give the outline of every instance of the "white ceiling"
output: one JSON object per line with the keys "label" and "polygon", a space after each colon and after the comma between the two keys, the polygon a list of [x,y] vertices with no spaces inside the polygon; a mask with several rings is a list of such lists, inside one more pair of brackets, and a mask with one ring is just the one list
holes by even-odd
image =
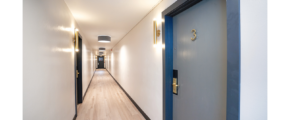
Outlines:
{"label": "white ceiling", "polygon": [[[109,50],[117,43],[148,13],[162,0],[65,0],[65,1],[73,15],[77,23],[80,28],[79,28],[82,32],[82,36],[84,36],[90,43],[94,50],[98,50],[99,47],[104,47]],[[111,36],[111,43],[102,43],[98,42],[98,35],[104,35]]]}

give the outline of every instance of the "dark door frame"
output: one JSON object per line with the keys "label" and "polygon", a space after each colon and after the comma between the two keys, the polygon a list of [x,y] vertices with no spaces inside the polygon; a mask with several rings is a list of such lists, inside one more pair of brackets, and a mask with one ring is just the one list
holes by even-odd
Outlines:
{"label": "dark door frame", "polygon": [[[227,113],[226,111],[227,120],[239,120],[240,114],[240,9],[240,0],[226,0],[227,14]],[[162,51],[163,71],[163,120],[173,120],[173,95],[172,91],[173,73],[173,17],[177,15],[187,9],[203,0],[178,0],[162,12],[162,18],[164,21],[162,24],[162,44],[165,46]]]}
{"label": "dark door frame", "polygon": [[[77,106],[78,102],[77,97],[77,77],[76,76],[77,72],[76,74],[77,67],[76,69],[77,62],[76,51],[75,47],[72,47],[75,49],[73,49],[74,55],[74,71],[75,75],[74,73],[75,81],[74,79],[75,85],[75,115],[73,119],[74,120],[76,119],[77,115]],[[74,38],[73,44],[74,42],[74,46],[76,45],[75,40]]]}
{"label": "dark door frame", "polygon": [[79,36],[78,41],[79,39],[78,44],[79,50],[80,51],[76,52],[77,61],[76,59],[76,68],[78,71],[79,72],[77,80],[77,99],[78,103],[82,103],[83,101],[83,97],[82,82],[82,37],[78,32],[78,38]]}
{"label": "dark door frame", "polygon": [[[82,97],[82,88],[78,88],[81,87],[82,83],[82,82],[77,79],[77,74],[76,70],[78,70],[78,62],[82,63],[82,37],[79,32],[78,35],[79,44],[78,48],[79,46],[79,50],[77,53],[75,47],[73,47],[74,49],[73,48],[74,56],[74,71],[75,75],[74,73],[75,81],[75,115],[73,119],[75,120],[77,116],[77,107],[78,103],[82,102],[83,101]],[[79,66],[80,69],[78,77],[82,76],[82,65]],[[74,36],[74,46],[76,46],[76,44],[75,40],[76,40]],[[80,84],[79,82],[80,82],[81,82]],[[79,93],[80,91],[81,93]],[[81,101],[80,99],[81,97]],[[77,55],[78,54],[80,55]]]}

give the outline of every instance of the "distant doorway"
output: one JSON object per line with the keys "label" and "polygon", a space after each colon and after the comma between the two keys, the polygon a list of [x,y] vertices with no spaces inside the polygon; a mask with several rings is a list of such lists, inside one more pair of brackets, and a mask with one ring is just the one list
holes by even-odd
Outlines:
{"label": "distant doorway", "polygon": [[104,56],[98,56],[98,66],[99,70],[100,68],[104,68]]}

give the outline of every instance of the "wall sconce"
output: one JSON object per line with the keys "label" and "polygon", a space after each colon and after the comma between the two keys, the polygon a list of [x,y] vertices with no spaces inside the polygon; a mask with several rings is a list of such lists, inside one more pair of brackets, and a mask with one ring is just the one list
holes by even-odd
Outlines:
{"label": "wall sconce", "polygon": [[79,40],[78,33],[78,29],[76,29],[75,32],[75,44],[76,42],[75,47],[75,51],[78,52],[79,50]]}
{"label": "wall sconce", "polygon": [[153,22],[153,41],[154,39],[153,43],[156,44],[157,44],[157,37],[161,36],[160,35],[160,30],[157,29],[157,23],[155,19]]}

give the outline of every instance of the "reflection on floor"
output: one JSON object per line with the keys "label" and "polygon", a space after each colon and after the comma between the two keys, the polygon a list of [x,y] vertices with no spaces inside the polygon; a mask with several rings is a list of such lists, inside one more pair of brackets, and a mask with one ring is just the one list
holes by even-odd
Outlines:
{"label": "reflection on floor", "polygon": [[105,69],[97,69],[95,73],[94,77],[84,99],[83,103],[78,105],[78,111],[77,120],[145,120],[141,113],[140,113],[130,100],[117,84],[110,75]]}

